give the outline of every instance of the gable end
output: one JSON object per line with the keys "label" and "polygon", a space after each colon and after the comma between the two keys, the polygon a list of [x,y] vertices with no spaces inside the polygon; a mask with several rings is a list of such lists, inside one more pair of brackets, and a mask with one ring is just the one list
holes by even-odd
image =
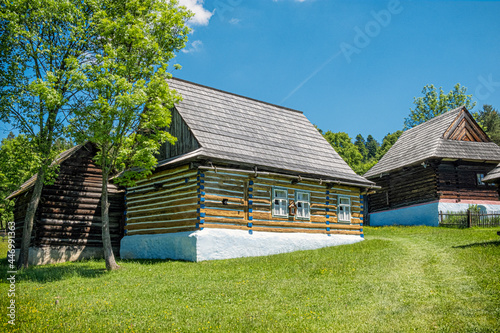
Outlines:
{"label": "gable end", "polygon": [[173,145],[168,142],[163,143],[160,149],[160,154],[158,159],[162,160],[178,156],[195,150],[201,147],[196,137],[193,134],[189,127],[176,108],[174,107],[171,111],[171,122],[169,130],[169,133],[173,136],[177,138],[177,142]]}
{"label": "gable end", "polygon": [[468,111],[464,107],[461,111],[445,132],[443,136],[444,139],[455,140],[460,141],[483,142],[492,142],[487,135],[480,127],[476,122]]}

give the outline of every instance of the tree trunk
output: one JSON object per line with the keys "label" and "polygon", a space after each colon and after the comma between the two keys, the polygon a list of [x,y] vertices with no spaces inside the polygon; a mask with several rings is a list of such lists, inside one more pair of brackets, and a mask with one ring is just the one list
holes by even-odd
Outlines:
{"label": "tree trunk", "polygon": [[36,213],[41,196],[45,175],[45,171],[43,165],[39,170],[37,176],[34,187],[32,196],[26,212],[26,214],[23,229],[22,239],[20,252],[20,256],[18,262],[18,268],[28,268],[29,250],[35,215]]}
{"label": "tree trunk", "polygon": [[119,269],[121,267],[117,265],[112,248],[110,233],[109,228],[109,208],[108,191],[107,187],[108,181],[108,173],[104,171],[104,167],[103,166],[102,181],[102,187],[101,206],[102,228],[102,236],[103,248],[106,266],[107,271]]}

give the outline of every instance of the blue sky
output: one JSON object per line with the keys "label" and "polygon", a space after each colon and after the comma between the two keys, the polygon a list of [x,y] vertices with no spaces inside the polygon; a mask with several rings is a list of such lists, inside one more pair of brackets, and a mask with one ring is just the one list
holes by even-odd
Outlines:
{"label": "blue sky", "polygon": [[[447,92],[457,83],[464,85],[477,103],[474,112],[484,104],[490,104],[500,110],[500,1],[442,1],[366,0],[362,1],[316,0],[179,0],[196,14],[190,23],[193,30],[187,46],[172,63],[180,63],[184,67],[172,73],[177,77],[249,97],[303,111],[310,121],[324,130],[347,132],[353,139],[360,132],[365,138],[370,133],[380,142],[387,133],[402,129],[404,120],[413,104],[413,98],[420,96],[422,88],[429,83],[442,88]],[[0,137],[5,137],[11,129],[10,125],[0,123]]]}
{"label": "blue sky", "polygon": [[500,109],[500,1],[405,1],[265,0],[181,0],[196,13],[191,25],[193,29],[187,48],[174,60],[184,67],[173,74],[177,77],[257,99],[303,111],[310,121],[324,130],[347,132],[353,139],[359,132],[365,136],[372,134],[379,142],[388,133],[402,128],[404,119],[413,105],[413,98],[420,96],[424,85],[433,84],[448,92],[457,83],[464,85],[477,103],[475,110],[486,103]]}

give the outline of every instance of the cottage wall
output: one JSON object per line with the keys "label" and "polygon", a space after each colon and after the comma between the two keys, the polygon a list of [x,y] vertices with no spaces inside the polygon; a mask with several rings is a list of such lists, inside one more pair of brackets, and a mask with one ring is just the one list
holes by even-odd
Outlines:
{"label": "cottage wall", "polygon": [[179,232],[196,230],[196,226],[198,214],[198,191],[197,170],[190,169],[188,164],[172,169],[156,172],[144,180],[137,182],[137,186],[128,188],[126,196],[126,235],[153,234]]}
{"label": "cottage wall", "polygon": [[[156,173],[145,180],[138,182],[137,186],[128,189],[126,197],[127,208],[126,215],[126,235],[151,234],[159,234],[198,230],[202,228],[232,229],[253,231],[343,234],[362,235],[362,205],[359,188],[338,185],[330,186],[316,182],[303,181],[293,185],[290,178],[278,176],[262,175],[256,177],[252,174],[234,171],[220,171],[201,169],[190,169],[187,165],[181,167]],[[311,214],[310,219],[302,219],[292,216],[281,218],[272,216],[271,192],[274,185],[288,190],[288,199],[295,200],[295,190],[301,190],[310,193]],[[351,203],[351,214],[352,218],[350,222],[339,222],[337,218],[337,199],[339,195],[349,198]]]}
{"label": "cottage wall", "polygon": [[[215,228],[275,232],[288,232],[361,235],[362,224],[362,206],[359,188],[336,185],[330,188],[325,184],[319,185],[319,182],[303,181],[293,185],[290,178],[281,176],[261,174],[256,177],[252,174],[233,171],[226,171],[202,170],[202,174],[204,204],[200,206],[204,228]],[[288,200],[296,200],[295,191],[300,190],[310,193],[311,214],[310,219],[301,219],[295,216],[284,218],[273,216],[271,199],[273,186],[288,190]],[[350,198],[352,222],[342,223],[337,220],[337,200],[339,194]]]}

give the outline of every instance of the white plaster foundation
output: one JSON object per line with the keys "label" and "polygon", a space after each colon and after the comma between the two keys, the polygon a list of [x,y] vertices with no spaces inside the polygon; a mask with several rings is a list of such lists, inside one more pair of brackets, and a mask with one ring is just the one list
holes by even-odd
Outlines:
{"label": "white plaster foundation", "polygon": [[448,212],[465,212],[472,205],[477,205],[480,210],[487,213],[495,213],[500,212],[500,202],[490,201],[467,201],[465,200],[458,203],[452,200],[442,200],[432,202],[404,207],[395,209],[372,213],[370,213],[370,226],[410,225],[415,225],[438,226],[439,216],[439,212],[447,213]]}
{"label": "white plaster foundation", "polygon": [[172,259],[198,262],[199,261],[225,259],[256,256],[262,256],[304,250],[308,250],[340,245],[352,244],[363,240],[362,236],[352,235],[336,235],[292,233],[258,232],[249,233],[248,231],[223,229],[204,229],[199,231],[149,235],[138,235],[126,236],[121,240],[120,255],[121,259]]}
{"label": "white plaster foundation", "polygon": [[[84,259],[100,259],[104,257],[103,249],[99,247],[75,246],[52,246],[48,247],[29,247],[29,257],[28,261],[29,265],[40,265],[60,263],[70,261],[76,261]],[[15,256],[17,261],[20,254],[20,250],[16,248]]]}

